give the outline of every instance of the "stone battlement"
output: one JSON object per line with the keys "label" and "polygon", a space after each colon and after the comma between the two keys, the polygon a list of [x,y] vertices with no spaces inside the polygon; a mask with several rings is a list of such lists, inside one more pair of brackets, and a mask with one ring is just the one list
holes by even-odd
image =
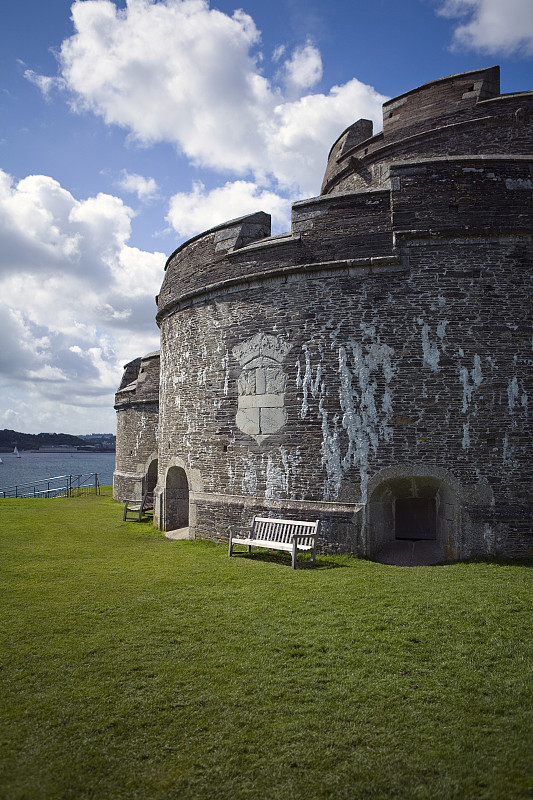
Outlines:
{"label": "stone battlement", "polygon": [[[432,236],[499,236],[511,232],[515,234],[532,234],[533,156],[467,155],[412,160],[388,164],[388,189],[333,193],[295,203],[292,208],[291,232],[282,236],[270,237],[268,215],[263,215],[263,225],[257,225],[257,213],[220,226],[182,245],[168,261],[165,278],[158,299],[158,322],[175,309],[206,295],[233,292],[240,286],[270,279],[286,280],[289,273],[307,278],[320,273],[323,264],[327,262],[329,270],[344,270],[347,261],[361,262],[367,259],[401,258],[397,246],[399,236],[419,231]],[[258,238],[238,236],[242,229],[251,230]],[[219,242],[224,242],[224,249],[219,249]]]}
{"label": "stone battlement", "polygon": [[[331,149],[321,191],[325,194],[372,187],[376,188],[388,186],[390,164],[405,159],[487,154],[516,155],[531,153],[530,126],[533,115],[533,92],[499,95],[499,66],[439,79],[390,100],[383,107],[383,131],[372,137],[372,124],[366,120],[360,120],[342,133]],[[366,138],[360,139],[362,131]]]}

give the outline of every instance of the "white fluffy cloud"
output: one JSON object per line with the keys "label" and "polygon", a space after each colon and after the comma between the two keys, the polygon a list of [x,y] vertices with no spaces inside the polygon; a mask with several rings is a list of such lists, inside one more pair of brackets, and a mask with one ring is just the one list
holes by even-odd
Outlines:
{"label": "white fluffy cloud", "polygon": [[320,51],[310,42],[283,57],[280,48],[276,53],[281,86],[274,85],[262,75],[260,53],[256,52],[261,37],[250,15],[238,10],[231,16],[211,8],[206,0],[128,0],[127,7],[120,10],[109,0],[76,1],[71,8],[75,34],[64,41],[59,52],[60,80],[68,90],[73,108],[92,111],[110,124],[120,125],[142,143],[171,142],[196,165],[249,178],[262,185],[274,184],[302,195],[317,194],[325,165],[325,154],[338,134],[360,116],[381,123],[381,106],[386,97],[356,80],[321,94],[304,94],[322,78]]}
{"label": "white fluffy cloud", "polygon": [[[360,117],[371,118],[379,128],[384,97],[356,79],[322,92],[312,91],[323,78],[320,52],[310,40],[292,52],[279,46],[272,57],[273,81],[264,76],[259,33],[252,18],[240,9],[229,15],[211,7],[206,0],[128,0],[124,9],[109,0],[77,0],[71,5],[74,34],[63,42],[58,53],[59,73],[51,78],[26,69],[25,76],[48,97],[54,88],[67,93],[72,110],[97,114],[106,124],[121,126],[131,138],[146,146],[169,142],[194,165],[222,173],[226,184],[208,191],[201,183],[171,197],[167,220],[184,238],[231,218],[263,209],[272,214],[274,231],[289,229],[290,198],[311,196],[319,191],[329,147],[344,128]],[[33,405],[39,409],[33,429],[62,429],[61,420],[76,413],[77,430],[112,430],[114,415],[111,402],[125,361],[158,347],[154,299],[163,278],[164,254],[141,251],[128,245],[134,211],[119,198],[105,193],[79,200],[52,178],[36,174],[16,183],[0,170],[0,292],[9,299],[10,315],[0,313],[5,345],[2,365],[5,426],[30,429],[20,416]],[[124,171],[116,184],[145,203],[157,197],[159,189],[152,178]],[[95,424],[83,423],[87,413]]]}
{"label": "white fluffy cloud", "polygon": [[322,62],[320,52],[315,46],[308,42],[304,47],[296,48],[291,57],[284,63],[285,75],[285,79],[288,89],[293,92],[298,92],[310,88],[320,81],[322,77]]}
{"label": "white fluffy cloud", "polygon": [[471,49],[494,55],[502,54],[509,55],[516,53],[526,55],[533,55],[533,0],[460,0],[445,0],[439,12],[442,16],[464,20],[454,31],[454,49]]}
{"label": "white fluffy cloud", "polygon": [[139,200],[143,201],[147,201],[157,196],[158,188],[156,181],[152,178],[147,178],[135,173],[129,173],[124,169],[121,179],[117,181],[117,186],[126,192],[136,194]]}
{"label": "white fluffy cloud", "polygon": [[261,188],[255,183],[244,181],[234,181],[209,191],[199,182],[195,182],[192,193],[177,193],[171,199],[169,213],[167,219],[180,236],[188,237],[228,220],[261,210],[271,214],[273,233],[288,230],[290,226],[290,201],[273,192]]}
{"label": "white fluffy cloud", "polygon": [[[66,419],[75,420],[79,430],[112,430],[114,422],[113,395],[120,379],[123,364],[135,353],[145,353],[158,347],[154,297],[161,285],[165,254],[144,252],[128,245],[132,212],[119,198],[102,194],[80,201],[49,176],[29,176],[16,183],[0,169],[0,296],[9,307],[0,302],[0,326],[2,346],[0,358],[1,389],[5,411],[0,416],[0,426],[41,429],[64,430]],[[39,411],[37,416],[28,412],[33,404]],[[23,408],[27,416],[22,422]]]}
{"label": "white fluffy cloud", "polygon": [[131,232],[130,223],[133,211],[118,198],[103,193],[83,201],[78,201],[55,180],[45,175],[30,175],[14,185],[11,176],[0,170],[0,235],[2,242],[0,253],[0,274],[5,271],[52,273],[67,271],[69,275],[83,275],[87,281],[97,281],[106,275]]}

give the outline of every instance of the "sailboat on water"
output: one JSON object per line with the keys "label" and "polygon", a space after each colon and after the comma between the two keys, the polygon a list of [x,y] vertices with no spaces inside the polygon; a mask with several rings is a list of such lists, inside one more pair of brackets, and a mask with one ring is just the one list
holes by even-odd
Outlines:
{"label": "sailboat on water", "polygon": [[18,450],[17,446],[14,447],[13,455],[16,457],[20,458],[21,456]]}

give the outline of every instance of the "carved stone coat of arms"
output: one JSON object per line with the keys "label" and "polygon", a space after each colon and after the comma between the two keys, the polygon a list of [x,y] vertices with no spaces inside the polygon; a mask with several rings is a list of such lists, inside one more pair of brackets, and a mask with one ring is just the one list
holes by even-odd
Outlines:
{"label": "carved stone coat of arms", "polygon": [[266,437],[277,432],[286,424],[287,414],[284,406],[287,377],[282,368],[282,364],[291,347],[283,337],[259,333],[244,343],[233,348],[233,354],[240,363],[242,368],[237,382],[238,388],[238,410],[236,416],[236,423],[239,429],[254,438],[259,445]]}

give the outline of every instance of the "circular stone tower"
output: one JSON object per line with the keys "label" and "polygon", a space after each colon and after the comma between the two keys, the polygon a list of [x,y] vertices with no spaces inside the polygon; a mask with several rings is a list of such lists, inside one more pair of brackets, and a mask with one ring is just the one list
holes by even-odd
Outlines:
{"label": "circular stone tower", "polygon": [[288,518],[321,520],[320,549],[396,561],[411,553],[411,563],[490,556],[524,557],[533,554],[531,507],[532,463],[531,458],[533,159],[533,92],[500,96],[498,67],[437,80],[384,104],[383,131],[374,136],[370,122],[361,119],[341,135],[329,155],[321,196],[294,204],[290,233],[270,237],[270,218],[262,212],[217,226],[182,245],[170,256],[158,301],[161,348],[158,463],[155,516],[162,530],[188,525],[191,535],[225,541],[229,532],[245,529],[255,513]]}
{"label": "circular stone tower", "polygon": [[116,461],[113,479],[113,498],[122,502],[128,499],[140,500],[146,492],[153,492],[157,481],[157,435],[159,400],[159,352],[153,352],[126,364],[121,383],[115,397],[115,408],[117,412],[117,432]]}

